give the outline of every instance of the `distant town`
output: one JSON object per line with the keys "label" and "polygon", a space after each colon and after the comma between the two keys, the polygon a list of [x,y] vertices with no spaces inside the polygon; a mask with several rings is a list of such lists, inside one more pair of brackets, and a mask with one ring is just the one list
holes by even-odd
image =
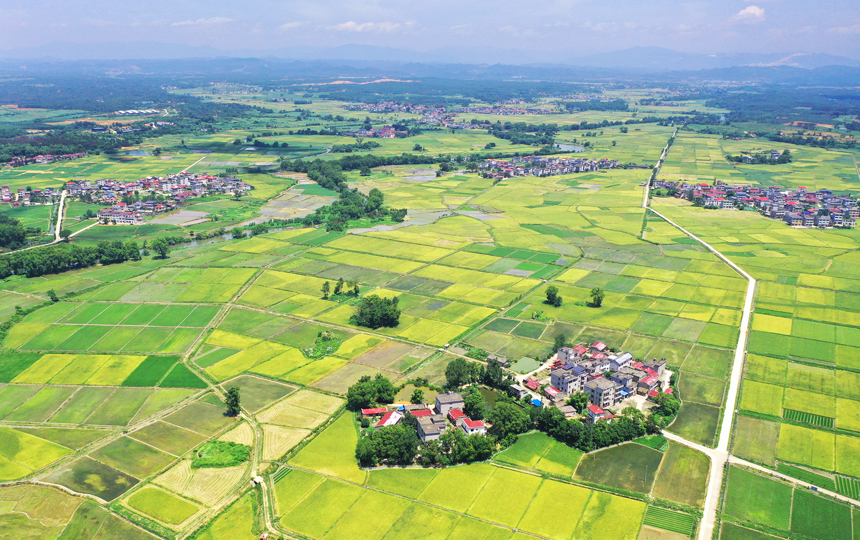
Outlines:
{"label": "distant town", "polygon": [[775,186],[764,188],[738,185],[732,186],[718,180],[714,185],[703,183],[692,184],[682,181],[652,180],[652,190],[665,190],[665,195],[689,200],[700,206],[708,208],[729,209],[733,208],[758,210],[761,214],[772,219],[784,221],[792,227],[853,228],[860,214],[857,201],[849,195],[835,195],[828,188],[810,192],[806,187],[799,187],[795,190],[784,190]]}

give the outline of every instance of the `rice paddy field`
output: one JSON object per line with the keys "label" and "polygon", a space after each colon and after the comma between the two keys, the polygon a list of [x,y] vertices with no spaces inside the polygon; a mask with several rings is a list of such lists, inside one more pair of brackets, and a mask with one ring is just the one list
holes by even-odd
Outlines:
{"label": "rice paddy field", "polygon": [[[558,333],[574,344],[599,341],[642,360],[666,358],[683,405],[669,431],[706,447],[716,445],[747,281],[709,251],[641,207],[646,170],[622,169],[547,177],[516,177],[497,182],[466,170],[435,176],[435,165],[379,167],[366,176],[348,170],[350,188],[383,191],[386,205],[410,210],[405,223],[330,233],[321,228],[286,228],[239,240],[220,238],[174,245],[169,257],[81,269],[55,275],[0,280],[0,321],[47,300],[51,289],[62,299],[28,313],[5,334],[0,351],[0,481],[38,480],[97,498],[86,502],[74,497],[55,517],[18,507],[58,490],[31,486],[0,489],[0,524],[62,537],[150,537],[195,534],[197,538],[259,538],[263,503],[247,486],[251,474],[265,474],[273,493],[273,518],[285,533],[326,540],[423,538],[507,540],[531,535],[550,540],[628,539],[679,540],[695,534],[710,466],[706,455],[677,444],[628,443],[584,455],[540,433],[528,433],[487,463],[442,469],[361,470],[353,454],[358,432],[351,413],[343,412],[345,391],[361,377],[383,374],[399,386],[419,376],[440,387],[461,344],[511,359],[513,371],[530,372],[551,354]],[[856,231],[794,229],[751,212],[705,210],[673,198],[652,198],[651,205],[720,251],[759,280],[731,448],[737,456],[856,498],[860,492],[860,237]],[[161,156],[121,154],[0,170],[3,185],[55,186],[68,178],[125,180],[190,170],[214,174],[308,155],[329,161],[343,156],[325,149],[354,140],[337,136],[265,135],[260,141],[290,143],[270,150],[231,143],[260,131],[250,123],[198,134],[148,139],[138,150],[168,149]],[[728,163],[724,155],[757,150],[760,141],[733,141],[682,129],[659,172],[661,178],[856,192],[858,174],[851,154],[789,144],[794,163],[766,168]],[[731,467],[721,510],[721,539],[787,537],[821,540],[852,538],[857,510],[749,471]],[[134,227],[93,227],[73,239],[83,246],[106,240],[144,240],[235,225],[256,217],[297,217],[337,197],[298,174],[242,173],[255,189],[239,202],[216,196],[188,203],[188,210],[206,212],[211,221],[184,228],[169,219]],[[653,166],[674,128],[650,123],[596,130],[583,156]],[[497,152],[534,151],[476,130],[428,131],[413,138],[382,140],[374,155],[401,155],[417,143],[431,153],[467,154],[495,141]],[[357,282],[362,293],[397,299],[402,312],[397,327],[372,330],[351,323],[357,300],[344,294],[323,300],[321,287],[341,279]],[[194,450],[215,439],[250,445],[254,462],[221,469],[191,468]],[[271,102],[269,94],[220,94],[223,101],[266,106],[260,117],[284,129],[306,128],[290,103]],[[628,111],[587,111],[550,117],[560,125],[633,119]],[[390,115],[340,109],[340,102],[312,99],[313,113],[340,114],[358,126],[365,116],[387,123]],[[70,121],[77,113],[1,109],[0,119]],[[232,386],[240,389],[244,419],[225,417],[221,395]],[[28,226],[47,227],[46,206],[17,212]],[[73,202],[64,225],[77,230],[88,223],[76,219],[91,206]],[[648,96],[635,90],[607,90],[610,95],[635,102]],[[671,107],[645,105],[639,111],[660,116],[678,114]],[[555,286],[564,302],[558,308],[545,303],[547,287]],[[581,145],[581,132],[562,131],[558,142]],[[590,291],[597,286],[606,292],[601,307],[591,306]],[[318,338],[325,332],[334,338],[320,349]],[[542,124],[547,116],[516,118]],[[37,495],[4,495],[27,488]],[[708,111],[701,99],[690,105]]]}
{"label": "rice paddy field", "polygon": [[[728,483],[722,512],[736,523],[768,528],[776,533],[800,535],[810,538],[825,540],[841,538],[849,539],[853,537],[852,513],[856,518],[856,511],[850,506],[799,487],[795,488],[772,477],[761,476],[757,473],[736,467],[730,467],[728,477]],[[733,531],[732,535],[741,533]]]}
{"label": "rice paddy field", "polygon": [[[636,538],[646,506],[641,502],[523,473],[486,465],[471,465],[440,471],[432,480],[426,476],[417,478],[419,484],[408,481],[411,496],[397,496],[386,490],[393,479],[375,480],[372,473],[366,487],[327,478],[297,468],[281,475],[275,486],[275,496],[281,525],[289,530],[314,538],[338,537],[360,533],[375,538],[393,538],[408,534],[423,537],[453,538],[470,537],[476,534],[493,538],[511,538],[514,528],[546,538],[599,538],[608,529],[621,538]],[[577,510],[578,519],[546,520],[546,514],[571,506]],[[467,481],[469,489],[453,494],[448,487]],[[516,489],[517,497],[500,497],[503,491]],[[398,476],[408,477],[413,471],[398,471]]]}

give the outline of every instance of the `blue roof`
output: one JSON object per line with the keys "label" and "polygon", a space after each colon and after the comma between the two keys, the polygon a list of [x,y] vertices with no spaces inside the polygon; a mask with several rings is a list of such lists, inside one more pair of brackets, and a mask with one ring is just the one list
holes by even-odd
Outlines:
{"label": "blue roof", "polygon": [[569,363],[565,365],[564,365],[562,369],[569,370],[576,366],[577,365],[573,363]]}
{"label": "blue roof", "polygon": [[536,398],[531,401],[531,404],[538,407],[542,406],[542,404],[541,400]]}

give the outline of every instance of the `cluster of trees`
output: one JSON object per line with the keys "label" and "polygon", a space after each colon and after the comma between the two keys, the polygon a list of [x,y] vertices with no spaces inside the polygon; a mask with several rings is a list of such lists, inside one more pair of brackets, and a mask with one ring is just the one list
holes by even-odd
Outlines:
{"label": "cluster of trees", "polygon": [[26,231],[19,220],[10,217],[3,213],[0,213],[0,248],[16,249],[22,246],[26,239]]}
{"label": "cluster of trees", "polygon": [[564,414],[558,408],[534,408],[529,411],[530,423],[535,428],[572,447],[587,452],[614,445],[640,437],[650,432],[655,433],[660,430],[653,422],[649,422],[639,410],[633,407],[628,407],[610,423],[604,422],[598,422],[594,424],[585,424],[575,419],[567,419]]}
{"label": "cluster of trees", "polygon": [[320,160],[306,161],[300,159],[282,161],[279,168],[284,171],[301,172],[309,174],[311,170],[319,169],[322,163],[330,164],[339,167],[341,171],[361,170],[390,165],[432,164],[439,161],[439,157],[427,156],[415,154],[404,153],[399,156],[378,156],[373,154],[357,155],[348,155],[336,160],[331,160],[324,162]]}
{"label": "cluster of trees", "polygon": [[138,244],[133,239],[124,243],[120,241],[109,242],[105,241],[100,242],[94,247],[65,244],[19,252],[0,258],[0,279],[4,279],[12,275],[24,275],[28,277],[37,277],[48,274],[54,274],[73,269],[90,267],[99,264],[114,264],[124,262],[128,260],[141,260]]}
{"label": "cluster of trees", "polygon": [[461,463],[471,463],[477,461],[484,461],[490,458],[496,451],[497,443],[493,436],[475,434],[467,436],[461,429],[450,429],[442,433],[439,439],[428,441],[419,448],[417,464],[426,467],[449,466]]}
{"label": "cluster of trees", "polygon": [[374,187],[366,197],[355,189],[349,190],[348,179],[342,168],[337,162],[316,160],[308,163],[298,160],[293,162],[283,161],[280,166],[284,170],[295,170],[306,173],[310,179],[327,189],[337,192],[341,197],[332,204],[319,208],[314,213],[303,218],[290,221],[292,223],[300,223],[309,226],[325,224],[328,231],[342,231],[347,228],[349,221],[367,218],[378,219],[388,216],[395,222],[403,222],[407,213],[407,209],[390,209],[384,205],[384,194]]}
{"label": "cluster of trees", "polygon": [[495,360],[490,360],[485,364],[470,362],[462,358],[456,358],[446,366],[445,374],[448,388],[455,389],[464,386],[478,383],[507,392],[513,381],[506,377],[500,363]]}
{"label": "cluster of trees", "polygon": [[323,129],[319,130],[315,130],[308,128],[297,130],[289,130],[288,133],[290,135],[312,135],[335,136],[339,134],[336,130],[329,130]]}
{"label": "cluster of trees", "polygon": [[507,122],[503,124],[498,122],[491,126],[488,133],[500,139],[510,140],[512,144],[519,144],[539,146],[550,146],[554,144],[554,138],[559,128],[554,124],[542,124],[536,125],[519,122],[515,123]]}
{"label": "cluster of trees", "polygon": [[[792,157],[790,151],[786,149],[782,152],[778,158],[773,158],[769,152],[765,153],[733,155],[727,155],[726,158],[729,162],[739,163],[762,164],[766,164],[770,165],[775,164],[786,164],[792,162]],[[748,157],[748,161],[744,159]]]}
{"label": "cluster of trees", "polygon": [[348,153],[369,150],[380,147],[382,145],[374,141],[365,141],[352,144],[333,145],[331,149],[331,153]]}
{"label": "cluster of trees", "polygon": [[[359,284],[355,279],[348,282],[344,282],[343,278],[339,278],[338,283],[337,281],[332,294],[336,296],[344,294],[351,296],[358,296],[360,292]],[[330,294],[332,293],[332,289],[329,281],[327,281],[322,284],[321,291],[324,299],[329,299]],[[350,290],[346,290],[348,286]]]}
{"label": "cluster of trees", "polygon": [[397,391],[396,387],[392,384],[390,380],[378,373],[375,378],[364,376],[347,390],[347,403],[350,409],[354,411],[383,404],[389,404],[394,401]]}
{"label": "cluster of trees", "polygon": [[855,139],[837,138],[830,136],[823,137],[818,135],[811,135],[807,136],[801,132],[793,136],[781,135],[777,133],[770,133],[766,135],[767,139],[774,142],[785,143],[831,149],[853,149],[860,148],[860,141]]}
{"label": "cluster of trees", "polygon": [[22,129],[8,134],[4,137],[0,137],[0,163],[6,163],[17,157],[28,158],[46,154],[59,155],[85,152],[92,153],[98,153],[116,149],[122,146],[125,141],[122,137],[105,132],[99,133],[93,133],[82,131],[83,127],[78,124],[63,126],[49,126],[53,128],[45,134],[34,136]]}
{"label": "cluster of trees", "polygon": [[357,443],[355,452],[360,464],[366,467],[382,464],[389,465],[408,465],[414,463],[420,443],[420,439],[415,429],[414,429],[404,421],[396,425],[375,430],[368,435],[359,439]]}
{"label": "cluster of trees", "polygon": [[558,294],[558,287],[552,285],[547,288],[546,293],[546,299],[545,303],[555,307],[560,307],[563,302],[562,296]]}
{"label": "cluster of trees", "polygon": [[384,327],[396,327],[399,323],[399,318],[401,311],[398,306],[399,302],[398,297],[390,298],[383,298],[376,295],[369,295],[362,298],[355,313],[350,317],[350,323],[361,326],[373,329]]}

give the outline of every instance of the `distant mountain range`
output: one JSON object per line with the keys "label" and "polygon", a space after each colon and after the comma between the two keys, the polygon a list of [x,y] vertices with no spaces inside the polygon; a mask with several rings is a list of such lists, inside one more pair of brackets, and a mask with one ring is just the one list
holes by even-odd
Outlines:
{"label": "distant mountain range", "polygon": [[545,55],[519,50],[469,49],[450,47],[421,52],[395,48],[364,45],[346,45],[328,48],[316,47],[294,47],[265,50],[220,50],[213,47],[149,42],[110,42],[95,44],[59,43],[0,51],[0,56],[6,64],[24,61],[125,60],[136,59],[143,60],[201,58],[254,58],[305,61],[337,61],[379,63],[499,64],[513,66],[559,65],[588,68],[619,69],[645,73],[654,73],[683,70],[704,70],[740,67],[769,67],[782,66],[809,69],[831,66],[860,67],[860,60],[836,55],[789,52],[777,54],[738,53],[713,55],[681,52],[661,47],[635,47],[618,51],[583,56]]}

